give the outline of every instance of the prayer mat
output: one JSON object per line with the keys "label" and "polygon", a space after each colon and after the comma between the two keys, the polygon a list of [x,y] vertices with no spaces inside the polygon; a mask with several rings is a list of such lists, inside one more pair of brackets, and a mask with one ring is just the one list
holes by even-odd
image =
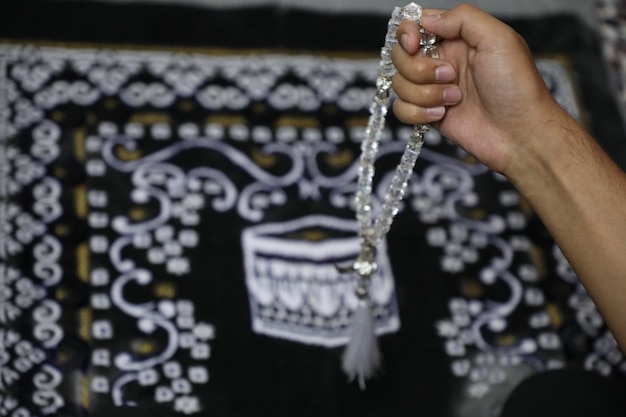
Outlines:
{"label": "prayer mat", "polygon": [[[353,278],[339,274],[334,266],[350,260],[359,252],[353,204],[360,144],[367,121],[388,16],[330,15],[274,8],[212,10],[167,6],[28,1],[4,4],[0,19],[0,234],[0,416],[284,416],[497,416],[509,393],[526,378],[552,369],[577,368],[622,380],[626,362],[595,307],[538,218],[506,179],[490,171],[434,131],[429,132],[401,209],[376,258],[380,267],[370,288],[384,369],[361,390],[340,371],[340,362],[356,303]],[[569,15],[511,22],[536,52],[538,68],[557,101],[585,124],[620,165],[624,167],[623,129],[594,32]],[[377,158],[374,194],[378,206],[411,130],[390,115]]]}

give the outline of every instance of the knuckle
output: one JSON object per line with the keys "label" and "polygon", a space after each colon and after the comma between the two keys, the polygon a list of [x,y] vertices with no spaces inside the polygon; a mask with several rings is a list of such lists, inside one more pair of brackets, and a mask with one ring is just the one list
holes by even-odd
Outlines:
{"label": "knuckle", "polygon": [[410,101],[416,104],[423,105],[429,105],[435,103],[440,96],[440,92],[438,87],[433,85],[423,85],[412,89],[409,95]]}
{"label": "knuckle", "polygon": [[409,124],[413,124],[420,123],[423,119],[424,114],[423,109],[410,103],[404,101],[400,99],[396,99],[393,104],[393,110],[395,115],[401,122]]}
{"label": "knuckle", "polygon": [[421,79],[426,79],[430,70],[430,66],[426,60],[422,59],[416,59],[414,63],[414,69],[416,76]]}

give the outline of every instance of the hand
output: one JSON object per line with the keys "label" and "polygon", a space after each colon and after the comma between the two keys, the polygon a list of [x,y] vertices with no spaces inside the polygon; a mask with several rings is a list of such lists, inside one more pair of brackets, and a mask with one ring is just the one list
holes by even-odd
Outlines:
{"label": "hand", "polygon": [[622,209],[626,206],[626,176],[580,124],[566,113],[552,98],[536,68],[533,58],[525,42],[510,27],[472,6],[462,5],[448,12],[426,11],[422,22],[423,28],[443,39],[438,48],[440,59],[435,60],[418,53],[419,33],[417,25],[411,22],[403,22],[397,33],[401,43],[394,47],[392,57],[398,72],[392,83],[398,97],[394,104],[395,114],[406,123],[433,123],[441,132],[491,168],[505,175],[520,192],[545,224],[598,307],[622,349],[626,354],[626,274],[626,217]]}
{"label": "hand", "polygon": [[394,47],[392,58],[398,72],[393,81],[393,87],[398,97],[394,103],[394,112],[402,122],[413,124],[431,123],[446,136],[491,168],[506,175],[517,148],[532,137],[532,132],[553,119],[563,116],[561,108],[552,98],[536,68],[533,58],[524,40],[510,27],[486,13],[472,6],[463,5],[449,11],[424,10],[423,28],[442,39],[438,47],[439,59],[433,59],[417,53],[419,48],[419,28],[415,23],[404,21],[396,32],[400,43]]}

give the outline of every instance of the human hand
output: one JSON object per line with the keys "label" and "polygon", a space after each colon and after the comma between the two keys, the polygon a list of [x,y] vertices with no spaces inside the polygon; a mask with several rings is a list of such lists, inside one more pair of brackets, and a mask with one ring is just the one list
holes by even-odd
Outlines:
{"label": "human hand", "polygon": [[461,5],[449,11],[425,10],[422,22],[424,29],[438,36],[442,41],[438,46],[439,60],[418,53],[420,34],[416,23],[404,21],[397,30],[399,44],[394,47],[392,57],[398,73],[393,80],[393,88],[398,97],[394,103],[394,112],[402,122],[413,124],[431,123],[446,136],[491,168],[506,175],[516,150],[533,138],[533,131],[561,116],[563,111],[553,99],[538,71],[527,44],[512,28],[486,13],[470,5]]}

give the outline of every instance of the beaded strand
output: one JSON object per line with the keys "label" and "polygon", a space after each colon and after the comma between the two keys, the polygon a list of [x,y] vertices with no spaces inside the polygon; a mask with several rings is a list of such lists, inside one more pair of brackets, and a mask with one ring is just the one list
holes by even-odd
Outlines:
{"label": "beaded strand", "polygon": [[376,260],[376,249],[389,231],[395,216],[398,212],[414,167],[424,142],[424,136],[429,129],[429,125],[421,124],[415,126],[410,136],[404,152],[385,195],[380,213],[373,220],[372,205],[372,187],[375,170],[374,165],[391,97],[392,78],[397,73],[391,58],[392,47],[397,43],[396,31],[403,20],[408,20],[420,25],[420,52],[437,59],[436,36],[421,29],[422,7],[414,3],[409,3],[406,7],[395,7],[389,21],[384,45],[381,50],[380,72],[376,82],[377,90],[369,110],[370,114],[361,150],[355,200],[358,234],[361,239],[360,253],[356,261],[349,267],[340,268],[340,272],[353,272],[359,277],[355,292],[359,300],[359,309],[355,314],[352,335],[343,357],[343,369],[352,378],[358,377],[359,383],[364,389],[364,380],[372,376],[379,366],[380,358],[374,334],[374,324],[369,301],[370,277],[379,269]]}

